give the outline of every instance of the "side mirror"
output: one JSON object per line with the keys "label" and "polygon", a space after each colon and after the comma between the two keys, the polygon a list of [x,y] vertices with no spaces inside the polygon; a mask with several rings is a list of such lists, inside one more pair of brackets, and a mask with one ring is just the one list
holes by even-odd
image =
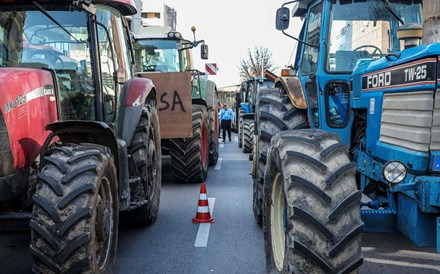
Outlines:
{"label": "side mirror", "polygon": [[208,59],[208,53],[209,53],[208,49],[208,45],[202,44],[201,49],[201,59],[205,59],[204,60]]}
{"label": "side mirror", "polygon": [[119,84],[124,84],[126,83],[128,79],[127,78],[127,73],[125,69],[121,67],[117,69],[113,74],[114,81],[118,83]]}
{"label": "side mirror", "polygon": [[282,7],[278,9],[276,15],[276,29],[281,31],[285,30],[289,27],[290,15],[290,10],[286,7]]}

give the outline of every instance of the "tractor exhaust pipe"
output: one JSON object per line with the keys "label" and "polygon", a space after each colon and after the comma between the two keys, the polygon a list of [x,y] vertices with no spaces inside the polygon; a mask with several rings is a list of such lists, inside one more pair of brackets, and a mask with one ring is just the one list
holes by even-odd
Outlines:
{"label": "tractor exhaust pipe", "polygon": [[426,45],[440,42],[440,0],[424,0],[423,3],[423,44]]}

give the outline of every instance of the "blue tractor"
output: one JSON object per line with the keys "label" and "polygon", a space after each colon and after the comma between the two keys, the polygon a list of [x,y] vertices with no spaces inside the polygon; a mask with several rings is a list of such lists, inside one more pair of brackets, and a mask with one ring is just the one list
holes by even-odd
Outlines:
{"label": "blue tractor", "polygon": [[242,82],[240,92],[236,94],[236,122],[238,133],[238,145],[244,153],[248,153],[252,152],[253,148],[254,130],[254,119],[255,109],[256,95],[261,88],[269,88],[273,87],[273,81],[267,78],[263,77],[264,78],[250,78]]}
{"label": "blue tractor", "polygon": [[[440,253],[440,100],[438,93],[440,82],[440,44],[421,45],[423,16],[421,0],[304,0],[285,3],[277,12],[276,28],[299,42],[295,64],[276,79],[274,88],[260,91],[256,107],[257,146],[254,150],[253,176],[254,180],[254,211],[257,221],[263,224],[268,273],[350,273],[362,265],[361,232],[401,232],[418,246],[436,246]],[[286,33],[290,19],[288,4],[293,4],[292,10],[295,23],[303,22],[299,37]]]}

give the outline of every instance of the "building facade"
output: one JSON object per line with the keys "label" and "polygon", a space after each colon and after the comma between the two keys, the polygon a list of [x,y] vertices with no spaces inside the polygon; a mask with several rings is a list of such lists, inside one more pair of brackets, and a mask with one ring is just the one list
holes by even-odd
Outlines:
{"label": "building facade", "polygon": [[169,26],[172,30],[176,30],[177,20],[177,14],[176,10],[172,7],[167,5],[164,1],[152,0],[135,0],[138,12],[132,19],[131,28],[135,34],[139,33],[141,28],[147,26]]}

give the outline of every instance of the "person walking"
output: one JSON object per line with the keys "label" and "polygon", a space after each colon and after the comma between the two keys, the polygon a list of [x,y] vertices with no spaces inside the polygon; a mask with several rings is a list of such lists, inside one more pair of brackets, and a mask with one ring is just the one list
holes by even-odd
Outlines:
{"label": "person walking", "polygon": [[231,123],[233,123],[234,119],[234,113],[230,107],[229,109],[227,104],[224,104],[224,108],[221,110],[220,115],[220,122],[222,130],[223,142],[224,144],[226,141],[226,131],[227,131],[229,139],[230,142],[231,140]]}

